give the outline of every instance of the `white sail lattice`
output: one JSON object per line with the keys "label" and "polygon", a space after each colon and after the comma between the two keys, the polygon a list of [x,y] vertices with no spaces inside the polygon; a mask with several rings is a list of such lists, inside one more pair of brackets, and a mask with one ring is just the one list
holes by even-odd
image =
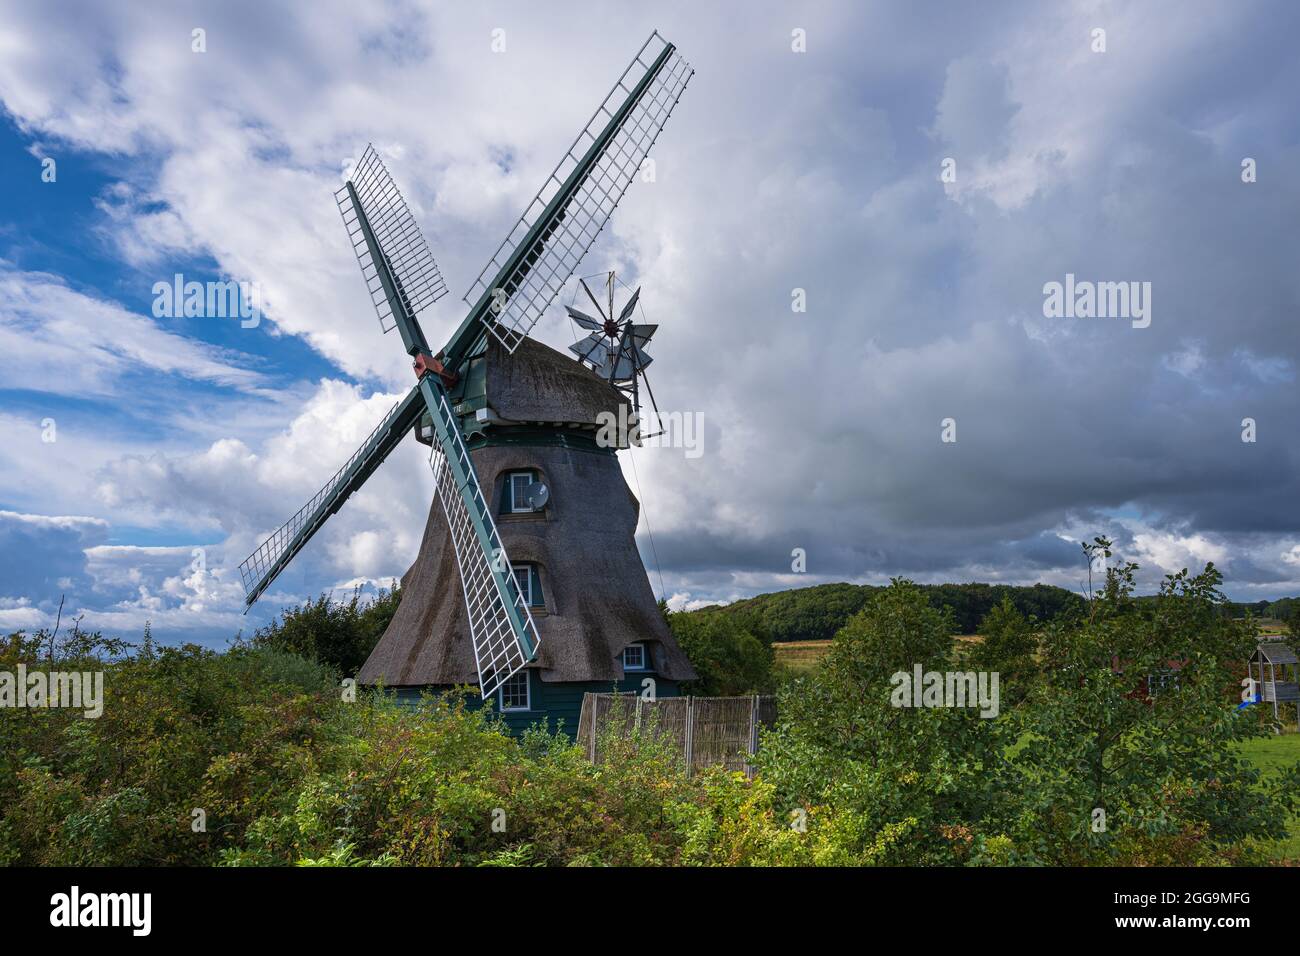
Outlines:
{"label": "white sail lattice", "polygon": [[[488,699],[501,685],[529,662],[515,633],[507,607],[513,605],[524,624],[524,630],[535,652],[540,643],[530,610],[514,581],[511,567],[456,422],[443,392],[438,395],[439,412],[450,436],[449,447],[435,440],[430,457],[437,493],[449,525],[469,621],[470,632],[483,698]],[[482,547],[468,508],[473,507],[488,530],[488,547]],[[467,497],[455,477],[455,470],[468,475]],[[454,456],[463,467],[453,469],[448,456]],[[501,575],[493,575],[493,564]]]}
{"label": "white sail lattice", "polygon": [[512,353],[561,290],[617,206],[694,73],[688,62],[674,51],[668,57],[569,198],[553,224],[543,234],[531,240],[533,247],[510,275],[500,280],[497,290],[488,287],[509,262],[514,251],[529,239],[530,232],[627,100],[669,45],[657,32],[649,38],[586,125],[465,296],[466,303],[473,306],[490,291],[493,304],[485,320],[486,327]]}

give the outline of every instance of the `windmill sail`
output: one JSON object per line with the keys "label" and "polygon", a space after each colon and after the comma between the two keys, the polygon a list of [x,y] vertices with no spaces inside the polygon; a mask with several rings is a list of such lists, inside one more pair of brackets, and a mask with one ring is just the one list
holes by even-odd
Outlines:
{"label": "windmill sail", "polygon": [[471,627],[471,634],[483,695],[488,695],[536,655],[537,635],[526,602],[521,598],[463,440],[458,419],[452,414],[441,375],[421,374],[419,360],[432,358],[415,312],[445,290],[427,247],[398,190],[371,147],[337,197],[382,322],[399,328],[407,353],[416,358],[420,382],[416,389],[436,435],[432,459],[438,494],[454,533],[454,546]]}
{"label": "windmill sail", "polygon": [[640,287],[637,287],[630,299],[625,305],[616,321],[620,324],[624,323],[634,312],[641,291]]}
{"label": "windmill sail", "polygon": [[262,543],[239,567],[246,594],[246,606],[251,606],[322,525],[363,483],[401,441],[418,420],[426,405],[417,386],[401,401],[396,404],[351,457],[301,509]]}
{"label": "windmill sail", "polygon": [[446,393],[426,380],[430,408],[434,410],[438,436],[430,455],[438,495],[449,525],[466,607],[481,691],[485,699],[536,655],[539,639],[531,613],[515,582],[512,569],[484,497],[457,422],[446,400]]}
{"label": "windmill sail", "polygon": [[656,31],[641,48],[465,296],[477,319],[511,352],[531,329],[562,288],[611,215],[671,113],[694,70]]}
{"label": "windmill sail", "polygon": [[603,324],[585,313],[571,306],[566,306],[567,313],[572,320],[582,327],[591,330],[602,330]]}
{"label": "windmill sail", "polygon": [[[346,184],[334,193],[337,203],[383,331],[392,331],[401,315],[414,315],[443,296],[447,288],[427,243],[396,185],[372,145],[368,145]],[[385,258],[389,274],[395,281],[390,289],[374,260],[366,234],[370,230],[370,238]],[[364,214],[358,216],[358,205]]]}

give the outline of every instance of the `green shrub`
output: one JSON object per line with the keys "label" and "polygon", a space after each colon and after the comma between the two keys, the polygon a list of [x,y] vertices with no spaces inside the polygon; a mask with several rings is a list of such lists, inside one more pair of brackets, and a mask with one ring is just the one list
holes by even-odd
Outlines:
{"label": "green shrub", "polygon": [[700,676],[698,680],[683,685],[684,692],[702,696],[728,696],[767,692],[772,688],[774,653],[770,645],[757,637],[737,618],[717,612],[669,612],[666,617],[677,641]]}
{"label": "green shrub", "polygon": [[286,652],[324,665],[344,676],[355,675],[378,642],[396,610],[401,598],[400,586],[395,583],[390,590],[382,590],[373,598],[363,603],[359,587],[347,601],[335,600],[332,594],[322,594],[312,601],[286,609],[268,625],[257,630],[251,641],[252,646]]}

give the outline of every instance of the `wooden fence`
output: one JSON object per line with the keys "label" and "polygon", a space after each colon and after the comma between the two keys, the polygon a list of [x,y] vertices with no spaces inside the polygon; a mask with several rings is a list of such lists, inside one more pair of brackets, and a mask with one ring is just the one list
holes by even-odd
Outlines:
{"label": "wooden fence", "polygon": [[735,697],[681,697],[644,700],[636,693],[585,693],[576,737],[594,763],[602,761],[605,736],[611,732],[620,737],[627,737],[639,730],[669,744],[682,754],[688,775],[698,768],[717,764],[752,775],[752,768],[748,757],[757,751],[760,727],[773,725],[776,715],[775,697],[762,695]]}

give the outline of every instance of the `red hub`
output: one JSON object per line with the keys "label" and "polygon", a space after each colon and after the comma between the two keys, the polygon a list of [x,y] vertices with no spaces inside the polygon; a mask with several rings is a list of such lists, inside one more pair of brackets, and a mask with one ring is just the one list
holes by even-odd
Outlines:
{"label": "red hub", "polygon": [[443,352],[439,352],[437,356],[430,357],[426,352],[418,352],[414,358],[413,366],[417,379],[421,379],[426,375],[432,373],[438,375],[444,386],[451,389],[457,382],[459,377],[456,372],[447,369],[442,363]]}

